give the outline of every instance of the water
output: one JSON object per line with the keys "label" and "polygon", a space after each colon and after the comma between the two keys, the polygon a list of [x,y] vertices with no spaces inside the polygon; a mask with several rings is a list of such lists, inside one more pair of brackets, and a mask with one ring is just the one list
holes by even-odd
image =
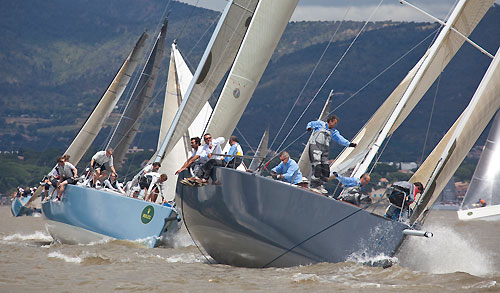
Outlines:
{"label": "water", "polygon": [[163,248],[145,249],[134,243],[122,241],[113,241],[88,245],[64,245],[53,243],[51,238],[45,230],[42,217],[12,217],[8,206],[0,206],[0,292],[31,292],[35,290],[41,292],[101,292],[120,291],[124,292],[215,291],[270,291],[274,292],[307,291],[393,292],[410,291],[426,292],[447,291],[500,292],[500,222],[459,222],[454,211],[433,211],[426,224],[426,229],[435,233],[432,239],[413,237],[395,259],[398,263],[389,268],[369,267],[353,261],[335,264],[326,263],[288,268],[251,269],[209,264],[192,243],[186,233],[175,239],[175,248]]}

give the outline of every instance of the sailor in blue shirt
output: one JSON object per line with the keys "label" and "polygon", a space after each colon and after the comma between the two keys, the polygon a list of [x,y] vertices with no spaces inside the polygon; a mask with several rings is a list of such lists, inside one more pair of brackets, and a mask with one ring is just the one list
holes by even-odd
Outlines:
{"label": "sailor in blue shirt", "polygon": [[322,121],[312,121],[307,124],[306,129],[313,132],[309,141],[309,156],[312,167],[311,188],[315,188],[324,193],[327,191],[323,188],[323,184],[328,180],[329,174],[328,154],[330,139],[341,145],[347,147],[356,147],[358,144],[350,142],[346,139],[334,128],[337,124],[339,120],[337,116],[333,115],[328,118],[326,122]]}
{"label": "sailor in blue shirt", "polygon": [[288,152],[282,151],[280,157],[281,163],[272,169],[271,175],[272,175],[274,179],[280,179],[288,183],[297,184],[302,182],[302,172],[301,174],[298,164],[294,160],[290,158]]}
{"label": "sailor in blue shirt", "polygon": [[363,174],[360,178],[354,177],[347,177],[339,175],[335,172],[333,172],[333,178],[337,178],[340,182],[343,185],[344,189],[337,199],[342,201],[351,203],[356,205],[367,204],[371,204],[371,199],[369,195],[362,191],[362,187],[366,185],[370,182],[370,177],[368,173]]}

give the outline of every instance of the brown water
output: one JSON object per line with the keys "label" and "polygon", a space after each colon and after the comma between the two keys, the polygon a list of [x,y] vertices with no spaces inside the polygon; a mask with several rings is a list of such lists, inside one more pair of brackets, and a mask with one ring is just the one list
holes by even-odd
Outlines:
{"label": "brown water", "polygon": [[44,228],[43,217],[12,217],[8,206],[0,206],[0,292],[104,292],[116,291],[127,292],[163,292],[176,291],[189,292],[212,291],[266,291],[277,292],[304,291],[401,292],[405,291],[424,292],[449,291],[488,292],[500,292],[500,222],[480,222],[468,223],[458,222],[455,211],[433,211],[425,226],[435,234],[432,239],[412,237],[398,258],[398,264],[386,269],[365,266],[355,262],[333,264],[327,263],[288,268],[251,269],[209,264],[193,245],[187,234],[180,235],[175,242],[177,248],[163,248],[145,249],[128,242],[116,241],[91,245],[63,245],[54,243]]}

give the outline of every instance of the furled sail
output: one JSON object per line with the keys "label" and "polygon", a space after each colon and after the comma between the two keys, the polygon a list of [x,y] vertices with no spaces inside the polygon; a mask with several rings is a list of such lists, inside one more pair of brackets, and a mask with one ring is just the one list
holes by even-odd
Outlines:
{"label": "furled sail", "polygon": [[423,183],[425,188],[424,193],[418,201],[416,206],[410,219],[412,223],[416,221],[424,220],[426,212],[433,204],[446,184],[450,179],[495,113],[500,107],[500,99],[499,95],[500,91],[500,47],[469,104],[462,114],[411,178],[410,181],[415,182],[419,181]]}
{"label": "furled sail", "polygon": [[139,128],[139,124],[145,110],[151,101],[154,88],[163,57],[168,20],[166,19],[159,33],[152,51],[151,52],[130,99],[108,145],[110,147],[114,149],[114,161],[115,165],[120,166]]}
{"label": "furled sail", "polygon": [[332,171],[344,173],[349,169],[354,168],[353,176],[359,176],[365,172],[378,150],[387,135],[392,134],[406,118],[415,106],[463,44],[465,39],[451,29],[453,28],[468,37],[493,3],[493,0],[478,0],[472,1],[460,0],[455,8],[448,21],[441,31],[434,43],[416,65],[396,88],[378,110],[358,133],[352,141],[359,145],[355,148],[346,148],[338,157],[331,167]]}
{"label": "furled sail", "polygon": [[478,163],[472,178],[468,189],[460,208],[464,210],[474,208],[474,206],[481,198],[489,205],[496,205],[500,204],[500,198],[499,194],[500,186],[500,169],[498,165],[500,161],[500,112],[496,113],[493,123]]}
{"label": "furled sail", "polygon": [[[309,156],[309,144],[310,146],[309,139],[299,159],[298,164],[302,174],[306,177],[310,177],[311,173],[311,164]],[[333,90],[331,90],[320,115],[318,120],[321,120],[325,121],[328,117],[328,115],[330,111],[331,104],[333,96]]]}
{"label": "furled sail", "polygon": [[208,126],[208,132],[217,137],[221,136],[227,138],[232,134],[254,92],[271,57],[289,21],[298,1],[296,0],[262,0],[259,3],[237,56],[226,81]]}
{"label": "furled sail", "polygon": [[90,146],[101,129],[106,119],[107,119],[120,98],[129,82],[132,75],[138,64],[141,57],[145,42],[148,36],[146,33],[143,33],[130,53],[122,65],[120,69],[99,102],[91,113],[75,138],[65,153],[71,156],[70,161],[76,166]]}
{"label": "furled sail", "polygon": [[255,156],[252,160],[248,168],[248,169],[252,171],[256,171],[260,165],[261,163],[265,158],[267,154],[268,149],[269,133],[269,127],[267,127],[260,141],[254,156]]}
{"label": "furled sail", "polygon": [[229,2],[224,10],[210,41],[191,82],[184,98],[177,112],[173,122],[166,135],[155,161],[160,161],[163,156],[169,153],[174,146],[184,135],[195,118],[202,109],[215,89],[231,66],[252,18],[258,0],[234,0]]}

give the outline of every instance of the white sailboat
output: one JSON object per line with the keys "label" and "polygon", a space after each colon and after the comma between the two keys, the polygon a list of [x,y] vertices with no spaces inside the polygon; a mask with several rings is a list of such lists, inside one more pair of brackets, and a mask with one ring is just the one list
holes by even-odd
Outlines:
{"label": "white sailboat", "polygon": [[[497,113],[495,117],[485,145],[466,194],[457,213],[460,220],[500,220],[500,197],[498,193],[498,185],[500,181],[500,168],[498,164],[500,152],[500,114]],[[500,95],[497,91],[497,98],[500,98]],[[482,199],[485,203],[480,203]],[[500,83],[499,79],[496,83]]]}

